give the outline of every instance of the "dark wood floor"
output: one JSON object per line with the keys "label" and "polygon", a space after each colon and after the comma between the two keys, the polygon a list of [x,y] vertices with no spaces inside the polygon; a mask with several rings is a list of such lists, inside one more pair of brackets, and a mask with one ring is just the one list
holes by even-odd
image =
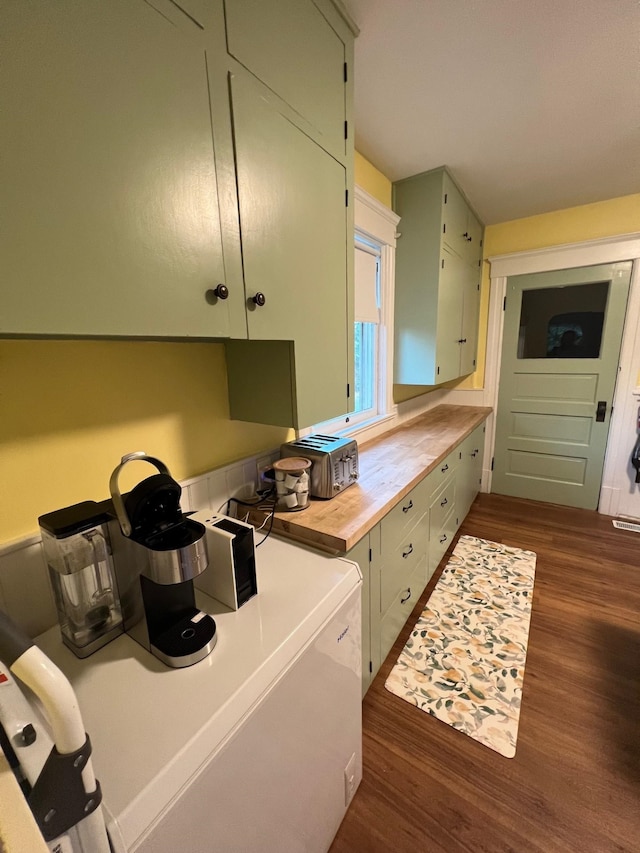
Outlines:
{"label": "dark wood floor", "polygon": [[558,853],[640,851],[640,533],[613,529],[610,518],[592,512],[490,495],[479,495],[460,532],[535,551],[538,559],[516,757],[508,760],[383,689],[384,683],[441,571],[436,573],[366,696],[363,706],[364,750],[364,777],[330,852],[457,853],[461,851],[492,853]]}

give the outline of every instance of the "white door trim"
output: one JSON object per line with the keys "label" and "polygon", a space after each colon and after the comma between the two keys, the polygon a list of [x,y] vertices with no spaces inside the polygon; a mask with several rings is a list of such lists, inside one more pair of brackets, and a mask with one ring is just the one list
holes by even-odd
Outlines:
{"label": "white door trim", "polygon": [[495,426],[504,324],[503,307],[508,276],[631,260],[634,264],[620,355],[619,372],[613,403],[614,409],[610,426],[598,511],[607,514],[614,514],[617,510],[616,496],[622,483],[620,464],[622,451],[616,451],[616,439],[621,433],[625,418],[629,412],[640,364],[640,341],[637,336],[640,325],[640,232],[620,236],[490,257],[491,279],[485,373],[485,392],[484,405],[492,407],[494,413],[487,423],[482,491],[491,491],[491,461],[494,455],[495,441]]}

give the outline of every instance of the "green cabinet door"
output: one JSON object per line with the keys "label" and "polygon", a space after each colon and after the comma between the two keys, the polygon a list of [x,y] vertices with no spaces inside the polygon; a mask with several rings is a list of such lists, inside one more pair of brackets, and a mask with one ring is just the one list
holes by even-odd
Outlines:
{"label": "green cabinet door", "polygon": [[[285,376],[280,349],[269,361],[257,363],[255,379],[232,369],[229,375],[233,417],[251,420],[252,402],[272,382],[282,385],[294,381],[294,413],[272,414],[267,422],[291,426],[306,426],[348,412],[347,392],[348,372],[348,311],[346,169],[289,121],[278,109],[278,104],[248,74],[231,74],[231,90],[242,250],[249,335],[250,341],[291,341],[289,371]],[[251,351],[246,346],[229,346],[228,358],[251,358]],[[277,362],[281,368],[278,376],[272,369]],[[278,392],[266,392],[275,401]]]}
{"label": "green cabinet door", "polygon": [[329,151],[343,158],[346,152],[345,131],[346,114],[344,69],[345,57],[345,44],[311,0],[280,0],[276,3],[268,3],[263,0],[225,0],[225,12],[228,52],[288,104],[315,135],[318,142]]}
{"label": "green cabinet door", "polygon": [[476,367],[479,319],[480,285],[480,273],[478,272],[474,275],[467,269],[463,284],[463,309],[462,313],[459,375],[464,376],[473,372]]}
{"label": "green cabinet door", "polygon": [[465,282],[468,269],[460,257],[443,248],[439,285],[437,309],[438,325],[437,323],[436,372],[437,382],[445,382],[460,376],[461,344],[462,323],[464,304]]}
{"label": "green cabinet door", "polygon": [[62,3],[3,3],[0,24],[0,109],[3,125],[3,155],[0,166],[3,212],[0,246],[3,281],[0,297],[0,335],[224,336],[228,333],[230,300],[217,299],[210,291],[225,280],[221,243],[209,97],[204,49],[199,45],[197,27],[185,17],[181,27],[143,0],[111,0],[107,3],[66,0]]}

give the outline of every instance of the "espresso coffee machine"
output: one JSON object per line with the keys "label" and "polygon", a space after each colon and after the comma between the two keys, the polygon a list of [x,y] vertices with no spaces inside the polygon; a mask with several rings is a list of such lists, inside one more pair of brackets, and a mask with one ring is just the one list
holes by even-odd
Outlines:
{"label": "espresso coffee machine", "polygon": [[[217,643],[216,626],[213,618],[196,607],[193,580],[208,567],[205,526],[185,515],[180,508],[181,486],[173,479],[163,462],[142,452],[135,452],[124,456],[112,474],[110,481],[111,503],[114,517],[108,524],[125,631],[165,664],[172,667],[185,667],[200,661],[210,653]],[[123,467],[134,460],[147,462],[157,467],[158,473],[140,482],[126,496],[121,494],[118,481]]]}
{"label": "espresso coffee machine", "polygon": [[[86,657],[124,631],[169,667],[185,667],[200,661],[210,653],[217,642],[216,625],[212,617],[196,607],[194,581],[208,566],[206,526],[182,513],[180,505],[181,488],[161,461],[143,452],[134,452],[123,457],[110,478],[111,498],[100,503],[87,501],[39,517],[43,546],[49,568],[63,640],[78,657]],[[124,466],[133,461],[144,461],[154,466],[158,473],[141,481],[124,496],[119,489],[119,476]]]}

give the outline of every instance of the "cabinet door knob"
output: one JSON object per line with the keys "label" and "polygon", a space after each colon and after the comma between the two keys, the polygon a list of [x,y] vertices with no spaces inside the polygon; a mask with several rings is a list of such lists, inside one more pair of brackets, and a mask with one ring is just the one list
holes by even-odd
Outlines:
{"label": "cabinet door knob", "polygon": [[441,501],[440,506],[442,507],[446,506],[448,502],[447,498],[446,497]]}
{"label": "cabinet door knob", "polygon": [[441,544],[447,541],[447,536],[445,533],[444,535],[440,537],[439,541]]}
{"label": "cabinet door knob", "polygon": [[448,464],[446,464],[441,468],[441,472],[443,473],[447,471],[449,467]]}
{"label": "cabinet door knob", "polygon": [[411,590],[409,587],[406,592],[406,595],[402,598],[401,599],[401,603],[404,603],[411,598]]}
{"label": "cabinet door knob", "polygon": [[409,504],[405,506],[402,507],[402,511],[405,513],[409,511],[413,506],[413,503],[411,499],[409,503]]}
{"label": "cabinet door knob", "polygon": [[460,344],[466,343],[467,341],[467,339],[465,338],[463,339],[459,339],[458,342]]}
{"label": "cabinet door knob", "polygon": [[252,298],[251,301],[256,305],[261,307],[265,305],[266,299],[265,295],[261,292],[257,292]]}
{"label": "cabinet door knob", "polygon": [[213,290],[214,295],[218,298],[224,300],[228,298],[229,292],[228,288],[224,284],[220,283]]}
{"label": "cabinet door knob", "polygon": [[408,550],[403,552],[402,555],[403,558],[407,558],[413,551],[413,547],[411,542],[409,546]]}

